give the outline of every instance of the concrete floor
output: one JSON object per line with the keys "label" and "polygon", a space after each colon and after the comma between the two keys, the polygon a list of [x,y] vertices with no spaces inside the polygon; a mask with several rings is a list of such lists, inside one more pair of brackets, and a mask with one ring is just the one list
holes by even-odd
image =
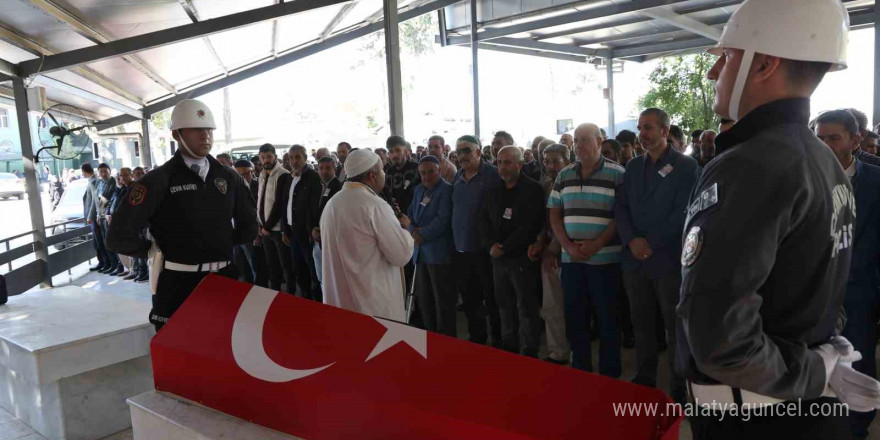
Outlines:
{"label": "concrete floor", "polygon": [[[53,283],[58,286],[69,284],[109,293],[135,300],[149,303],[151,299],[148,283],[136,283],[88,271],[88,264],[83,264],[73,269],[70,274],[59,275],[53,279]],[[0,408],[0,440],[46,440],[36,433],[29,427]],[[622,361],[623,371],[620,380],[628,380],[635,376],[635,349],[622,349]],[[658,374],[658,384],[668,395],[669,391],[668,383],[670,372],[666,352],[660,354],[660,362]],[[871,426],[869,440],[880,440],[880,417],[877,417]],[[458,333],[461,337],[467,335],[466,319],[463,313],[458,312]],[[131,429],[100,440],[132,440]],[[680,432],[680,440],[691,440],[692,436],[687,420],[684,420]],[[592,345],[594,365],[598,359],[598,343]],[[546,357],[545,341],[542,336],[540,357]],[[35,289],[27,294],[36,293],[40,289]]]}

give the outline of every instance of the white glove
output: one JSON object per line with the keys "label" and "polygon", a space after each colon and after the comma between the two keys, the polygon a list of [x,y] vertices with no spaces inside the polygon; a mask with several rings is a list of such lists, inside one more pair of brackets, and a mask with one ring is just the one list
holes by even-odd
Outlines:
{"label": "white glove", "polygon": [[861,354],[857,351],[855,351],[853,345],[845,337],[837,335],[831,338],[830,342],[838,352],[841,357],[839,361],[852,363],[861,360],[862,358]]}
{"label": "white glove", "polygon": [[[838,362],[841,356],[840,352],[835,347],[830,341],[829,343],[823,344],[813,350],[815,352],[819,354],[823,361],[825,369],[826,382],[826,394],[828,391],[828,385],[834,369]],[[832,394],[831,397],[835,397]]]}
{"label": "white glove", "polygon": [[850,362],[839,362],[835,367],[830,379],[828,386],[836,395],[840,401],[848,405],[849,409],[858,412],[868,412],[872,410],[880,408],[880,382],[868,376],[858,372],[853,369]]}

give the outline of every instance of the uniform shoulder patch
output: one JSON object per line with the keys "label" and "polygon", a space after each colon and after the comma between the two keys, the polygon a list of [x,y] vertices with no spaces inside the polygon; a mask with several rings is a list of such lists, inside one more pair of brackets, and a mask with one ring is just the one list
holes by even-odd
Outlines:
{"label": "uniform shoulder patch", "polygon": [[708,188],[702,191],[695,199],[688,208],[687,213],[687,221],[688,221],[700,212],[706,210],[720,202],[720,197],[718,183],[714,183]]}
{"label": "uniform shoulder patch", "polygon": [[145,201],[147,193],[147,187],[139,183],[133,183],[129,195],[129,204],[133,206],[137,206],[141,204]]}
{"label": "uniform shoulder patch", "polygon": [[681,261],[682,266],[688,267],[694,264],[699,256],[703,243],[702,244],[703,236],[702,231],[700,227],[696,226],[690,229],[686,237],[682,252]]}
{"label": "uniform shoulder patch", "polygon": [[228,185],[226,180],[222,178],[214,178],[214,183],[218,190],[224,195],[226,194],[228,189]]}

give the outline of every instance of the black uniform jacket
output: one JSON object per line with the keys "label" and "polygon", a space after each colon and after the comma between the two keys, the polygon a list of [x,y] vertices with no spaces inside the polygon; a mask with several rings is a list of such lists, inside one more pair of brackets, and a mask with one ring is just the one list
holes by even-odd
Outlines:
{"label": "black uniform jacket", "polygon": [[144,228],[148,227],[166,261],[184,264],[194,264],[232,260],[232,246],[253,241],[257,234],[257,220],[254,200],[247,184],[233,169],[224,166],[208,155],[210,166],[206,181],[187,167],[179,151],[172,159],[132,184],[127,199],[118,205],[106,238],[107,246],[115,252],[134,257],[146,257],[151,244],[142,235]]}
{"label": "black uniform jacket", "polygon": [[851,254],[855,207],[852,185],[832,153],[807,127],[810,113],[809,99],[788,99],[765,104],[746,115],[732,129],[717,137],[718,156],[705,168],[690,198],[682,257],[683,282],[677,311],[679,318],[677,369],[692,381],[705,384],[718,383],[785,400],[819,398],[825,387],[825,369],[821,357],[811,350],[839,332],[845,320],[842,310]]}

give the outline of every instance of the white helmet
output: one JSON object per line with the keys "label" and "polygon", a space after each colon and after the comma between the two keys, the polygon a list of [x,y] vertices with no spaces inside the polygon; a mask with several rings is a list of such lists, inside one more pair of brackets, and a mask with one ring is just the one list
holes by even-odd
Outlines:
{"label": "white helmet", "polygon": [[739,49],[745,51],[731,98],[729,116],[733,119],[739,119],[739,104],[754,54],[758,53],[793,60],[832,63],[830,71],[844,70],[846,66],[849,24],[849,15],[840,0],[746,0],[730,18],[716,47],[707,52],[720,56],[723,49]]}
{"label": "white helmet", "polygon": [[171,131],[186,128],[203,128],[216,129],[216,125],[211,111],[202,101],[191,99],[187,99],[180,102],[174,107],[171,118]]}

